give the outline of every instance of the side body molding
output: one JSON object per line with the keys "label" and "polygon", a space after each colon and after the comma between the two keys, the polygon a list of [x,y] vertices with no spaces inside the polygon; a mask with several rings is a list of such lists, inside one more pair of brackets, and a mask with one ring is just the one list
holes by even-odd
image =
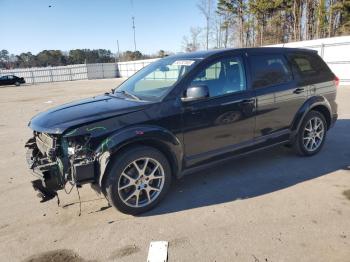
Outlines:
{"label": "side body molding", "polygon": [[163,127],[150,125],[142,125],[119,130],[105,138],[95,151],[96,154],[99,160],[99,174],[98,180],[100,185],[101,185],[104,174],[110,158],[112,157],[114,153],[121,149],[125,146],[133,144],[136,142],[140,144],[144,144],[154,146],[162,151],[166,156],[169,159],[173,174],[177,176],[181,174],[183,158],[183,146],[179,139],[171,132]]}

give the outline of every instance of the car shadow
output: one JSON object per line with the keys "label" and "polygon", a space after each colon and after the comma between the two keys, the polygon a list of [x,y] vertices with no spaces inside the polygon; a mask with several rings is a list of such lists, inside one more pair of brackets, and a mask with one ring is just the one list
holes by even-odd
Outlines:
{"label": "car shadow", "polygon": [[282,146],[263,151],[257,152],[240,158],[216,165],[206,170],[195,173],[175,182],[170,190],[167,197],[154,209],[139,216],[151,216],[182,211],[190,209],[230,202],[240,199],[246,199],[263,195],[287,188],[302,182],[326,175],[331,175],[332,172],[341,169],[348,169],[350,165],[350,119],[339,119],[336,124],[328,133],[326,142],[320,153],[311,157],[302,157],[298,156],[289,148]]}

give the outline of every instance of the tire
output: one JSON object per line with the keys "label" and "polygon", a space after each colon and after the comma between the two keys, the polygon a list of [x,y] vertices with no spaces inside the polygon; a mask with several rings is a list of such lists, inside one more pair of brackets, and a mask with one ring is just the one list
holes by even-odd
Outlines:
{"label": "tire", "polygon": [[298,131],[296,139],[293,146],[296,153],[302,156],[311,156],[317,154],[322,148],[326,139],[327,131],[327,123],[323,114],[317,111],[310,111],[304,118],[300,127]]}
{"label": "tire", "polygon": [[146,146],[137,146],[121,151],[114,159],[107,171],[106,175],[106,179],[103,183],[107,198],[111,205],[123,213],[135,215],[148,211],[155,207],[165,196],[171,184],[171,169],[167,158],[155,148]]}
{"label": "tire", "polygon": [[20,86],[20,84],[18,81],[16,82],[15,83],[16,86]]}

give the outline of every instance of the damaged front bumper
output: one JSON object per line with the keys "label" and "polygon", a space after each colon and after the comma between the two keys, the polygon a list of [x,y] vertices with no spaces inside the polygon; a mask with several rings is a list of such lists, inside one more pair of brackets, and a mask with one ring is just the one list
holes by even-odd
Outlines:
{"label": "damaged front bumper", "polygon": [[60,174],[59,167],[57,162],[53,162],[47,157],[42,156],[36,144],[35,138],[31,138],[26,144],[25,147],[27,148],[26,157],[27,163],[31,172],[37,179],[32,181],[32,185],[35,191],[38,191],[38,196],[42,199],[41,202],[45,202],[53,198],[57,195],[57,191],[63,189],[65,184],[64,177]]}
{"label": "damaged front bumper", "polygon": [[94,166],[94,161],[91,159],[81,158],[75,159],[74,157],[70,158],[62,153],[62,148],[56,147],[56,141],[52,142],[52,141],[47,142],[47,136],[43,140],[40,136],[36,135],[33,138],[29,139],[25,145],[27,149],[26,157],[27,163],[31,172],[37,179],[31,182],[34,190],[38,192],[38,197],[41,197],[41,202],[45,202],[57,196],[57,191],[64,189],[67,182],[71,183],[73,185],[79,186],[85,183],[93,182],[95,177]]}

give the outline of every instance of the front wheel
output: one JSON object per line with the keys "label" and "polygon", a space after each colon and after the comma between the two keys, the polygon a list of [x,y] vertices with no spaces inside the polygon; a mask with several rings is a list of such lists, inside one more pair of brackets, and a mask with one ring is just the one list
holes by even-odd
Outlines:
{"label": "front wheel", "polygon": [[156,206],[165,196],[170,186],[171,180],[171,171],[170,166],[165,156],[155,148],[143,146],[133,147],[118,153],[111,165],[106,174],[105,189],[109,203],[122,212],[133,215],[145,212]]}
{"label": "front wheel", "polygon": [[16,81],[15,84],[16,86],[20,86],[20,82]]}
{"label": "front wheel", "polygon": [[310,111],[305,117],[299,129],[296,140],[294,146],[295,150],[299,155],[306,156],[311,156],[317,154],[321,149],[325,141],[326,137],[327,127],[327,123],[324,117],[320,112],[316,111]]}

